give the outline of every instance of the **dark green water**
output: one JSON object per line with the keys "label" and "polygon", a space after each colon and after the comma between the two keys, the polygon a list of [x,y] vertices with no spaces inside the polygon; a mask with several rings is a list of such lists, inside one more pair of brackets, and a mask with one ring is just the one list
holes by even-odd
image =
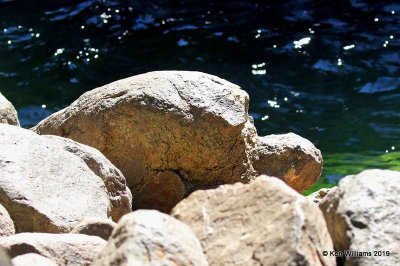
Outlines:
{"label": "dark green water", "polygon": [[46,1],[0,0],[0,90],[18,109],[22,126],[32,126],[51,113],[69,104],[85,91],[118,79],[153,70],[196,70],[214,74],[238,84],[249,93],[251,100],[250,110],[260,134],[294,132],[309,139],[324,153],[324,173],[319,185],[333,184],[344,175],[355,173],[368,168],[400,169],[400,41],[400,5],[394,1],[268,1],[228,1],[104,1]]}

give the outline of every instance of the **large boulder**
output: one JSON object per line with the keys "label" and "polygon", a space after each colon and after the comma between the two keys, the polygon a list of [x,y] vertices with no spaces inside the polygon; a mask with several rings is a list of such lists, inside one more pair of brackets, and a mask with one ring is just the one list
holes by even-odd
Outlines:
{"label": "large boulder", "polygon": [[[321,156],[308,155],[319,152],[314,146],[314,151],[309,150],[310,142],[306,143],[306,148],[300,148],[306,142],[298,142],[298,152],[282,152],[273,158],[284,164],[284,170],[269,169],[271,156],[257,155],[258,150],[264,153],[265,149],[253,147],[264,140],[258,138],[256,130],[248,113],[248,95],[240,87],[218,77],[198,72],[178,71],[162,71],[148,73],[117,81],[85,93],[68,107],[52,115],[32,129],[40,134],[51,134],[66,137],[97,148],[119,168],[127,179],[127,183],[135,197],[133,208],[153,208],[167,212],[186,195],[197,189],[215,187],[221,184],[250,181],[260,173],[275,173],[296,188],[304,189],[319,177],[321,166]],[[257,161],[257,170],[253,166],[253,159]],[[295,154],[296,158],[292,158],[287,154]],[[306,150],[306,155],[299,155]],[[308,162],[315,159],[315,164]],[[304,158],[309,161],[303,163]]]}
{"label": "large boulder", "polygon": [[91,235],[98,236],[106,240],[108,240],[109,237],[116,226],[117,224],[114,222],[108,219],[89,219],[81,222],[71,231],[71,233],[75,233]]}
{"label": "large boulder", "polygon": [[12,125],[19,126],[19,121],[18,119],[17,112],[12,104],[0,93],[0,123],[3,123]]}
{"label": "large boulder", "polygon": [[121,266],[138,265],[157,265],[162,266],[173,265],[180,266],[189,265],[204,266],[208,265],[199,241],[195,236],[188,226],[168,215],[154,210],[139,210],[122,217],[112,234],[105,249],[99,254],[92,266],[100,266],[117,265]]}
{"label": "large boulder", "polygon": [[202,245],[210,265],[335,265],[335,259],[331,257],[324,257],[322,251],[327,250],[333,250],[332,241],[328,233],[323,216],[317,205],[303,197],[280,180],[272,177],[261,176],[249,184],[238,183],[233,185],[224,185],[212,190],[196,191],[173,208],[171,215],[190,226]]}
{"label": "large boulder", "polygon": [[125,179],[121,172],[114,166],[98,151],[93,148],[75,142],[71,140],[55,136],[40,136],[29,130],[0,123],[0,202],[8,211],[14,223],[17,232],[68,232],[82,220],[92,218],[111,218],[116,221],[123,215],[131,211],[131,194],[125,183]]}
{"label": "large boulder", "polygon": [[58,266],[57,263],[45,257],[35,253],[30,253],[22,255],[16,257],[11,261],[13,265],[14,266]]}
{"label": "large boulder", "polygon": [[[400,236],[400,172],[387,170],[367,170],[355,175],[347,176],[340,180],[337,189],[330,191],[324,198],[319,205],[324,214],[334,245],[335,249],[342,252],[347,250],[362,252],[358,254],[353,253],[343,257],[346,265],[400,265],[400,254],[399,250]],[[338,252],[338,256],[343,255]]]}
{"label": "large boulder", "polygon": [[106,246],[107,242],[99,237],[80,234],[60,234],[38,233],[21,233],[14,235],[0,238],[0,245],[6,249],[12,258],[29,253],[35,253],[45,257],[57,263],[57,265],[70,266],[89,266],[100,251]]}
{"label": "large boulder", "polygon": [[0,204],[0,237],[5,236],[11,235],[15,234],[15,228],[14,223],[11,218],[7,210]]}

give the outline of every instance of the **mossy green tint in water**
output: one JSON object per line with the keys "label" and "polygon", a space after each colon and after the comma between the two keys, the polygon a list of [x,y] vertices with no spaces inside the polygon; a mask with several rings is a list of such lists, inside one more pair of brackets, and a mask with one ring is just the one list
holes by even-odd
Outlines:
{"label": "mossy green tint in water", "polygon": [[328,154],[325,158],[325,163],[322,176],[316,184],[303,193],[308,195],[324,187],[332,187],[343,177],[347,175],[356,174],[368,168],[371,169],[387,169],[400,171],[400,152],[389,152],[382,154],[371,153],[371,154],[352,153],[338,154]]}

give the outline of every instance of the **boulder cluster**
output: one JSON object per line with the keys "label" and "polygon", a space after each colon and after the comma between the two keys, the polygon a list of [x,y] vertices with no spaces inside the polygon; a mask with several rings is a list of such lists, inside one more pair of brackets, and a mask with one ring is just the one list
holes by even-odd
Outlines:
{"label": "boulder cluster", "polygon": [[[368,170],[342,179],[336,188],[317,192],[307,197],[299,194],[318,181],[322,168],[322,154],[310,141],[294,134],[259,136],[248,112],[249,96],[240,87],[218,77],[198,72],[180,71],[158,71],[144,74],[117,81],[85,93],[69,106],[53,114],[31,129],[19,128],[17,113],[11,103],[0,94],[0,265],[10,266],[83,265],[103,266],[114,265],[368,265],[400,265],[400,227],[398,218],[400,214],[400,172],[384,170]],[[351,257],[345,251],[363,252]]]}

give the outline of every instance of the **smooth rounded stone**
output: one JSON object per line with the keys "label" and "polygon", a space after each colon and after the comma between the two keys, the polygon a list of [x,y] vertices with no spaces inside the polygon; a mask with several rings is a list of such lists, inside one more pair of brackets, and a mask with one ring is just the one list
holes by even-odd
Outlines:
{"label": "smooth rounded stone", "polygon": [[104,249],[98,256],[92,266],[107,266],[112,265],[127,266],[131,265],[156,266],[180,266],[189,265],[204,266],[208,265],[199,241],[188,226],[168,215],[154,210],[139,210],[122,217],[108,241],[107,245]]}
{"label": "smooth rounded stone", "polygon": [[338,187],[333,187],[331,188],[322,188],[319,190],[307,196],[307,198],[314,202],[315,203],[319,204],[329,192],[334,190]]}
{"label": "smooth rounded stone", "polygon": [[278,177],[298,192],[303,192],[315,183],[316,183],[322,172],[322,157],[321,153],[310,141],[292,133],[276,135],[270,135],[262,137],[258,137],[255,147],[255,157],[253,160],[253,165],[258,174],[265,174],[265,175]]}
{"label": "smooth rounded stone", "polygon": [[7,210],[0,204],[0,237],[2,236],[6,236],[15,234],[15,230],[14,223],[10,217],[10,216]]}
{"label": "smooth rounded stone", "polygon": [[58,266],[57,263],[45,257],[35,253],[29,253],[27,254],[21,255],[16,257],[11,261],[13,265],[14,266],[28,266],[26,265],[33,266]]}
{"label": "smooth rounded stone", "polygon": [[39,233],[20,233],[15,235],[0,238],[0,246],[6,249],[12,258],[29,253],[36,253],[49,259],[55,262],[59,265],[67,266],[71,265],[89,266],[101,250],[106,246],[107,242],[103,239],[99,237],[80,234],[61,234]]}
{"label": "smooth rounded stone", "polygon": [[[279,145],[283,145],[276,156],[268,155],[268,145],[262,144],[265,137],[258,139],[256,130],[248,113],[249,98],[247,93],[238,86],[220,78],[200,72],[180,71],[159,71],[144,74],[117,81],[85,93],[68,107],[48,117],[32,129],[38,133],[63,136],[99,149],[112,162],[120,169],[127,179],[127,183],[135,197],[133,204],[134,209],[146,208],[155,209],[167,212],[185,196],[198,189],[214,187],[222,184],[240,182],[248,182],[258,175],[253,166],[253,159],[259,173],[273,173],[298,190],[304,189],[320,176],[321,158],[319,151],[310,147],[310,143],[298,137],[294,141],[300,140],[297,146],[283,144],[278,141]],[[271,159],[277,160],[284,168],[270,161]]]}
{"label": "smooth rounded stone", "polygon": [[71,232],[72,233],[76,233],[90,235],[98,236],[106,240],[108,240],[109,237],[116,226],[117,224],[114,222],[110,220],[106,219],[89,219],[91,220],[86,220],[79,223]]}
{"label": "smooth rounded stone", "polygon": [[123,172],[135,198],[133,205],[134,209],[143,208],[154,208],[167,212],[188,193],[199,187],[248,180],[251,173],[249,157],[246,151],[247,139],[243,130],[249,121],[248,110],[249,95],[236,85],[214,76],[198,72],[180,71],[159,71],[140,75],[117,81],[85,93],[68,107],[52,115],[32,129],[40,134],[52,134],[70,138],[98,149]]}
{"label": "smooth rounded stone", "polygon": [[12,104],[0,93],[0,123],[3,123],[17,126],[21,125],[19,123],[17,112]]}
{"label": "smooth rounded stone", "polygon": [[17,232],[68,232],[82,220],[92,218],[112,218],[115,222],[123,215],[131,211],[131,194],[125,183],[124,175],[114,166],[98,151],[93,148],[75,142],[71,140],[55,136],[40,136],[29,130],[4,124],[0,124],[0,194],[0,202],[8,211],[14,223]]}
{"label": "smooth rounded stone", "polygon": [[317,206],[285,184],[282,180],[273,177],[261,176],[248,184],[239,183],[232,185],[224,185],[212,190],[196,191],[173,208],[171,215],[181,221],[189,225],[200,241],[210,265],[336,265],[335,258],[323,256],[322,251],[327,250],[333,250],[332,241],[328,233],[323,215]]}
{"label": "smooth rounded stone", "polygon": [[[387,170],[375,170],[366,170],[356,175],[347,176],[340,180],[337,188],[326,195],[319,205],[324,214],[336,250],[341,251],[347,250],[363,252],[371,252],[371,255],[365,254],[359,257],[346,257],[343,265],[400,265],[400,182],[400,172]],[[386,252],[390,252],[390,257]]]}

